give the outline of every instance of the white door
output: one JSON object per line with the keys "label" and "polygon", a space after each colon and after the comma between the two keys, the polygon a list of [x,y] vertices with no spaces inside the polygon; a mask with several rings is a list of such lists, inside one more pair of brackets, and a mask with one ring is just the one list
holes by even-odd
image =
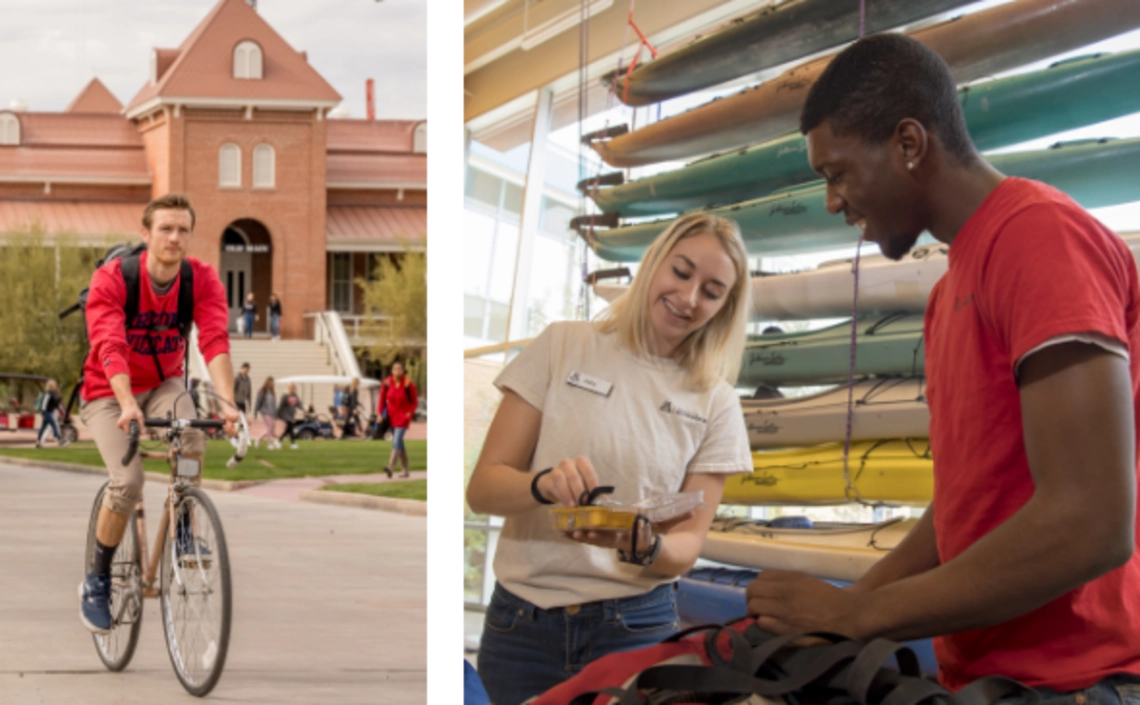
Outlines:
{"label": "white door", "polygon": [[229,312],[229,331],[236,333],[237,329],[237,321],[241,314],[241,308],[246,296],[252,289],[252,254],[248,252],[235,252],[223,251],[221,257],[221,279],[226,289]]}

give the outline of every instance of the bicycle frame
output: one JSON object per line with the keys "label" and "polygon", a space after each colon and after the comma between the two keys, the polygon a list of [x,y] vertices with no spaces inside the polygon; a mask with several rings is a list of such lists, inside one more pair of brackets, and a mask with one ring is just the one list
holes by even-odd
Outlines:
{"label": "bicycle frame", "polygon": [[[159,597],[158,572],[167,533],[175,531],[173,509],[179,496],[186,489],[200,484],[201,468],[197,477],[189,478],[178,475],[177,470],[182,449],[181,432],[190,427],[208,428],[221,422],[213,421],[196,421],[180,424],[170,419],[148,420],[146,425],[151,426],[153,421],[166,422],[169,447],[166,453],[138,452],[140,459],[165,459],[170,467],[171,480],[168,485],[167,496],[163,504],[163,511],[155,540],[153,552],[148,552],[145,509],[141,500],[136,507],[136,539],[139,553],[141,590],[144,598],[155,598]],[[124,465],[137,451],[139,428],[137,422],[132,422],[131,447],[124,459]],[[240,451],[229,463],[240,462],[248,445],[248,428],[243,417],[241,422],[246,442]]]}

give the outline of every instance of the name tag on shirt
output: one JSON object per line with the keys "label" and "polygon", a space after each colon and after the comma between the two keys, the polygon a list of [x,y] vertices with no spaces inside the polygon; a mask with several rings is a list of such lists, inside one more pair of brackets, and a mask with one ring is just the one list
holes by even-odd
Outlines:
{"label": "name tag on shirt", "polygon": [[571,371],[567,379],[567,384],[586,390],[604,397],[608,396],[613,386],[610,382],[581,373],[577,371]]}

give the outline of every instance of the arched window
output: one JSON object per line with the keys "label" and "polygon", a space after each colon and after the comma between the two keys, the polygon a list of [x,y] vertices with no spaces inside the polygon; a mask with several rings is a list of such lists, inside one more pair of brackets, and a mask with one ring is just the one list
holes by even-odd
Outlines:
{"label": "arched window", "polygon": [[18,119],[15,115],[8,113],[0,114],[0,145],[20,145],[20,124]]}
{"label": "arched window", "polygon": [[238,145],[231,143],[223,144],[219,151],[219,187],[241,187],[241,150]]}
{"label": "arched window", "polygon": [[271,145],[263,143],[256,146],[253,151],[253,188],[275,188],[275,150]]}
{"label": "arched window", "polygon": [[426,153],[427,149],[427,125],[426,121],[416,126],[413,141],[413,151],[416,153]]}
{"label": "arched window", "polygon": [[233,78],[238,79],[262,79],[262,53],[260,48],[256,43],[247,40],[239,43],[234,49],[233,66]]}

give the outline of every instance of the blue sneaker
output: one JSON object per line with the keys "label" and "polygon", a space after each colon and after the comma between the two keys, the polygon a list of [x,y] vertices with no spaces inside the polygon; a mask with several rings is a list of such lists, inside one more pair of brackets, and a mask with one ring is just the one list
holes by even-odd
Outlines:
{"label": "blue sneaker", "polygon": [[109,602],[111,591],[111,582],[109,576],[89,574],[79,585],[80,609],[81,621],[86,628],[94,633],[105,634],[110,632],[112,625]]}
{"label": "blue sneaker", "polygon": [[212,553],[204,540],[200,538],[195,538],[191,533],[186,523],[180,522],[177,527],[177,537],[175,543],[175,556],[181,566],[191,568],[198,568],[199,559],[203,568],[209,568],[212,560]]}

